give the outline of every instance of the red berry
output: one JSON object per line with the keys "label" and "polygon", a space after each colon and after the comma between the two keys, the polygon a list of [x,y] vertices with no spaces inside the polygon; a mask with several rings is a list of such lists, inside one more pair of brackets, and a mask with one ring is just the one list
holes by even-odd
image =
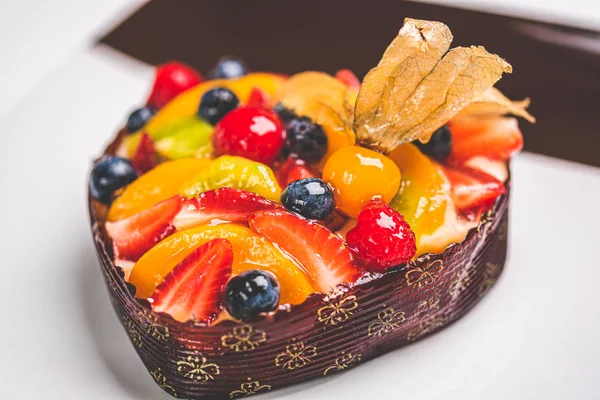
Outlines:
{"label": "red berry", "polygon": [[259,88],[254,87],[250,93],[249,98],[248,96],[247,106],[259,107],[262,108],[268,108],[269,104],[269,95]]}
{"label": "red berry", "polygon": [[161,65],[156,68],[155,79],[151,93],[147,102],[148,105],[158,109],[182,92],[192,87],[197,85],[203,81],[202,75],[194,69],[182,63],[172,61]]}
{"label": "red berry", "polygon": [[452,167],[443,165],[442,170],[450,182],[452,195],[456,208],[460,210],[466,210],[480,207],[489,209],[494,200],[505,192],[505,188],[502,182],[501,182],[494,177],[482,171],[466,166],[460,166]]}
{"label": "red berry", "polygon": [[108,234],[113,241],[114,254],[116,258],[133,261],[137,261],[142,255],[160,241],[175,232],[175,227],[172,222],[173,218],[177,215],[184,201],[183,197],[179,195],[174,196],[161,202],[146,210],[125,219],[113,222],[107,222],[105,227]]}
{"label": "red berry", "polygon": [[448,162],[452,164],[459,164],[473,157],[482,156],[496,160],[508,160],[512,154],[521,150],[523,146],[523,138],[516,118],[500,117],[494,118],[462,118],[452,121],[450,127],[452,134],[452,147]]}
{"label": "red berry", "polygon": [[216,126],[212,137],[213,145],[216,155],[221,155],[225,154],[244,157],[265,164],[270,165],[280,152],[284,143],[284,132],[279,118],[273,111],[256,107],[240,107],[228,113]]}
{"label": "red berry", "polygon": [[214,321],[223,308],[223,296],[225,287],[232,273],[233,251],[230,242],[225,239],[214,239],[196,249],[186,257],[169,273],[158,287],[152,296],[152,309],[156,312],[163,312],[170,315],[176,320],[182,322],[190,320],[205,322],[209,324]]}
{"label": "red berry", "polygon": [[139,176],[141,175],[157,166],[158,164],[158,160],[157,155],[153,141],[149,135],[144,132],[141,137],[138,145],[136,149],[132,158],[132,164],[136,170]]}
{"label": "red berry", "polygon": [[361,85],[360,81],[357,77],[351,70],[347,69],[342,69],[337,71],[335,75],[336,78],[347,86],[359,90]]}
{"label": "red berry", "polygon": [[251,215],[259,211],[271,209],[279,207],[277,204],[257,194],[238,189],[223,187],[217,189],[204,192],[196,197],[186,200],[178,213],[173,220],[174,225],[178,231],[209,223],[214,220],[233,222],[246,222]]}
{"label": "red berry", "polygon": [[256,212],[249,220],[250,228],[278,246],[289,254],[300,264],[322,293],[327,293],[338,284],[346,282],[354,282],[360,277],[361,272],[354,263],[352,253],[345,245],[342,240],[322,225],[308,220],[281,209]]}
{"label": "red berry", "polygon": [[405,221],[402,215],[380,200],[373,200],[367,204],[358,217],[356,226],[349,231],[346,236],[347,243],[356,253],[359,260],[363,262],[365,268],[374,272],[383,272],[392,267],[409,262],[416,253],[416,247],[415,236],[409,225]]}
{"label": "red berry", "polygon": [[318,177],[318,174],[317,174],[307,166],[305,161],[303,160],[292,157],[289,157],[286,161],[282,163],[276,171],[276,175],[278,180],[279,185],[283,188],[287,187],[289,183],[297,180],[315,177]]}

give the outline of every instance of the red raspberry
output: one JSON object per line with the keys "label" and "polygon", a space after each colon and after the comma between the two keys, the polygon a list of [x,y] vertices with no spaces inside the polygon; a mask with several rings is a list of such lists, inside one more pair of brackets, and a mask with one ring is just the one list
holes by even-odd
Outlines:
{"label": "red raspberry", "polygon": [[357,225],[348,232],[346,236],[347,243],[356,253],[357,257],[363,264],[366,269],[375,272],[383,272],[392,267],[409,262],[416,253],[416,247],[415,236],[409,225],[405,221],[402,215],[380,200],[373,200],[367,204],[358,216]]}
{"label": "red raspberry", "polygon": [[214,150],[217,155],[225,154],[244,157],[270,166],[281,150],[284,143],[284,132],[278,116],[273,111],[257,107],[247,107],[236,108],[228,113],[217,123],[212,138]]}
{"label": "red raspberry", "polygon": [[147,102],[149,106],[159,109],[176,96],[186,90],[201,83],[203,79],[202,75],[193,68],[181,63],[173,61],[157,66],[155,75],[155,79],[151,93]]}

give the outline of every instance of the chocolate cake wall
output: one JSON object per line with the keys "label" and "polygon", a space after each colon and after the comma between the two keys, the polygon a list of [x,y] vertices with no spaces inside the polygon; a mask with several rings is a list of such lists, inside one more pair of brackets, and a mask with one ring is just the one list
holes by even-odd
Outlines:
{"label": "chocolate cake wall", "polygon": [[237,398],[268,391],[313,378],[332,375],[424,337],[448,325],[470,310],[498,279],[506,260],[510,182],[506,182],[507,192],[497,200],[492,210],[484,215],[478,227],[472,229],[462,243],[450,245],[443,254],[422,256],[413,262],[380,275],[364,278],[353,285],[339,285],[333,293],[311,295],[305,302],[251,323],[238,323],[227,321],[211,326],[189,323],[178,323],[166,314],[153,313],[147,301],[136,299],[134,287],[125,282],[122,270],[113,265],[111,243],[104,229],[107,207],[93,200],[89,204],[92,231],[100,263],[114,308],[142,361],[158,385],[172,396],[193,399],[216,398]]}

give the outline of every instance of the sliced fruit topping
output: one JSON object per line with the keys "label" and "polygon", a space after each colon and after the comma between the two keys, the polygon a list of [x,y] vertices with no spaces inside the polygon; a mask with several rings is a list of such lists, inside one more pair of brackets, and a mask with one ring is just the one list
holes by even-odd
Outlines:
{"label": "sliced fruit topping", "polygon": [[345,85],[349,87],[358,91],[361,85],[360,81],[356,75],[352,71],[348,69],[342,69],[337,71],[335,75],[336,78]]}
{"label": "sliced fruit topping", "polygon": [[161,202],[150,208],[132,216],[115,222],[106,222],[106,231],[113,241],[115,258],[136,261],[147,251],[160,241],[175,231],[175,227],[171,221],[179,211],[184,200],[183,196],[177,195]]}
{"label": "sliced fruit topping", "polygon": [[270,110],[256,107],[240,107],[226,115],[216,126],[212,137],[214,150],[217,155],[231,155],[244,157],[265,164],[270,165],[281,151],[284,143],[284,132],[278,116]]}
{"label": "sliced fruit topping", "polygon": [[465,162],[464,165],[481,171],[491,175],[501,182],[505,182],[508,178],[509,174],[507,162],[500,160],[494,160],[483,157],[478,156],[470,159]]}
{"label": "sliced fruit topping", "polygon": [[244,222],[255,212],[274,208],[279,206],[277,204],[254,193],[232,188],[220,188],[202,193],[196,197],[186,200],[180,211],[174,219],[173,223],[177,230],[182,230],[216,221],[221,223],[226,222]]}
{"label": "sliced fruit topping", "polygon": [[[208,167],[211,162],[210,160],[192,159],[181,160],[164,162],[140,177],[127,187],[123,192],[112,204],[109,210],[108,217],[108,221],[114,221],[129,217],[153,206],[159,202],[169,198],[178,193],[184,183],[189,180]],[[132,166],[130,166],[131,170],[135,174]]]}
{"label": "sliced fruit topping", "polygon": [[148,123],[144,129],[155,140],[154,133],[163,126],[175,120],[196,115],[198,110],[201,98],[208,90],[217,87],[225,87],[233,91],[242,104],[245,104],[251,91],[254,87],[258,87],[270,96],[280,88],[285,79],[279,75],[267,73],[251,73],[243,77],[237,79],[208,81],[187,90],[176,97],[167,104],[161,109],[157,113]]}
{"label": "sliced fruit topping", "polygon": [[182,187],[181,192],[189,198],[194,197],[203,192],[214,189],[224,187],[228,187],[240,189],[256,193],[268,199],[275,201],[279,201],[281,190],[271,169],[266,165],[246,159],[242,157],[228,156],[221,156],[213,161],[210,166],[206,168]]}
{"label": "sliced fruit topping", "polygon": [[137,109],[132,112],[127,119],[126,128],[127,133],[133,133],[143,128],[146,124],[153,116],[156,112],[156,110],[149,106],[145,106]]}
{"label": "sliced fruit topping", "polygon": [[366,269],[375,272],[383,272],[397,265],[408,263],[416,253],[416,247],[415,236],[410,227],[405,221],[402,215],[397,212],[380,200],[374,200],[369,203],[359,215],[356,226],[345,235],[348,246],[355,250],[355,253]]}
{"label": "sliced fruit topping", "polygon": [[356,218],[364,206],[371,200],[375,198],[382,198],[387,204],[391,201],[398,191],[401,179],[400,171],[394,162],[389,158],[372,150],[357,146],[351,146],[340,149],[329,158],[323,169],[323,179],[330,184],[333,188],[337,205],[340,210],[351,217]]}
{"label": "sliced fruit topping", "polygon": [[[249,224],[252,229],[277,245],[289,254],[302,266],[304,270],[312,279],[319,291],[326,293],[340,283],[356,281],[361,274],[354,264],[352,253],[347,249],[342,240],[333,234],[326,228],[319,224],[310,221],[283,210],[271,210],[256,213],[249,219]],[[282,286],[282,294],[285,290]]]}
{"label": "sliced fruit topping", "polygon": [[137,179],[138,175],[130,161],[124,158],[111,156],[107,156],[98,162],[92,171],[89,186],[91,196],[98,201],[108,204],[116,191],[126,186]]}
{"label": "sliced fruit topping", "polygon": [[207,91],[202,97],[200,103],[198,111],[198,115],[213,125],[215,125],[228,113],[238,107],[239,103],[239,100],[235,93],[229,89],[224,87],[217,87]]}
{"label": "sliced fruit topping", "polygon": [[308,162],[319,162],[327,152],[327,137],[321,126],[312,122],[310,118],[306,117],[298,117],[290,120],[286,125],[286,134],[285,145],[286,151],[290,154]]}
{"label": "sliced fruit topping", "polygon": [[451,122],[450,126],[453,138],[453,144],[449,162],[458,163],[476,156],[481,156],[498,160],[508,160],[512,154],[521,150],[523,146],[523,138],[516,118],[506,117],[484,118],[471,117],[473,118],[461,118]]}
{"label": "sliced fruit topping", "polygon": [[227,284],[225,291],[225,308],[230,315],[238,320],[245,321],[249,320],[261,313],[275,310],[279,304],[280,288],[276,278],[272,274],[265,271],[257,270],[250,270],[232,278]]}
{"label": "sliced fruit topping", "polygon": [[356,94],[355,90],[349,88],[334,77],[321,72],[303,72],[293,76],[284,83],[273,99],[273,103],[280,103],[298,115],[308,117],[315,123],[320,124],[328,138],[328,151],[324,158],[326,159],[337,150],[343,147],[354,145],[356,140],[351,126],[353,117],[353,104]]}
{"label": "sliced fruit topping", "polygon": [[413,142],[424,154],[428,155],[441,162],[444,162],[450,154],[452,149],[452,135],[449,126],[445,125],[435,131],[427,143],[422,143],[418,140]]}
{"label": "sliced fruit topping", "polygon": [[324,220],[335,211],[335,202],[333,193],[329,185],[319,178],[308,178],[291,182],[286,188],[282,194],[281,201],[285,208],[291,211],[299,214],[306,218],[314,220]]}
{"label": "sliced fruit topping", "polygon": [[136,150],[132,158],[132,163],[138,174],[141,175],[145,173],[155,167],[158,163],[157,156],[153,140],[144,132],[141,137]]}
{"label": "sliced fruit topping", "polygon": [[248,73],[248,69],[243,60],[237,57],[229,56],[225,56],[220,59],[218,63],[212,71],[209,74],[210,79],[230,79],[242,77]]}
{"label": "sliced fruit topping", "polygon": [[172,61],[161,65],[156,68],[155,81],[150,95],[147,104],[152,107],[159,109],[172,99],[189,88],[196,86],[203,81],[202,75],[194,69],[182,63]]}
{"label": "sliced fruit topping", "polygon": [[486,207],[492,204],[496,198],[505,192],[505,188],[502,182],[490,175],[482,171],[465,166],[459,167],[443,167],[444,173],[450,182],[451,186],[452,198],[457,209],[462,210],[470,209],[480,207]]}
{"label": "sliced fruit topping", "polygon": [[234,251],[233,276],[249,270],[259,269],[273,273],[281,285],[281,303],[299,304],[305,300],[307,296],[315,291],[313,285],[302,269],[270,242],[245,226],[228,223],[213,226],[205,225],[174,233],[156,245],[142,256],[132,269],[129,281],[137,287],[136,296],[140,298],[146,298],[151,296],[157,286],[172,269],[197,247],[213,239],[221,238],[229,240]]}
{"label": "sliced fruit topping", "polygon": [[283,164],[279,165],[276,171],[277,179],[280,187],[287,187],[291,182],[302,179],[317,177],[317,173],[308,166],[305,161],[289,156]]}
{"label": "sliced fruit topping", "polygon": [[399,147],[390,154],[390,158],[398,165],[402,172],[402,180],[399,191],[390,204],[390,206],[400,213],[411,227],[416,236],[417,242],[417,247],[420,253],[422,247],[421,240],[424,235],[429,235],[436,231],[445,221],[447,209],[451,207],[454,212],[451,196],[450,185],[443,173],[440,166],[421,153],[415,145],[407,144]]}
{"label": "sliced fruit topping", "polygon": [[177,321],[184,322],[190,320],[199,321],[210,323],[215,320],[222,309],[222,301],[224,289],[232,273],[233,252],[231,244],[226,239],[215,239],[196,249],[184,259],[169,273],[158,287],[153,295],[152,309],[156,312],[163,312],[169,314]]}
{"label": "sliced fruit topping", "polygon": [[160,138],[156,143],[156,149],[159,154],[167,159],[198,158],[210,158],[212,154],[211,136],[214,129],[209,123],[196,116],[192,116],[175,120],[161,128],[155,135]]}
{"label": "sliced fruit topping", "polygon": [[465,238],[469,230],[477,225],[477,221],[459,217],[454,207],[447,207],[443,222],[436,230],[429,234],[423,234],[417,238],[417,256],[427,253],[440,253],[444,252],[449,244],[462,242]]}
{"label": "sliced fruit topping", "polygon": [[248,100],[246,105],[251,107],[268,108],[269,106],[269,95],[259,88],[254,87],[250,93]]}

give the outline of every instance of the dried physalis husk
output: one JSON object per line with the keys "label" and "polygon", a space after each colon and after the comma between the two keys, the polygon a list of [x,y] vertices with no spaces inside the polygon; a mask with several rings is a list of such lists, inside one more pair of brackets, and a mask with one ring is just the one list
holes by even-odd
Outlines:
{"label": "dried physalis husk", "polygon": [[475,99],[480,98],[486,90],[493,86],[505,72],[510,73],[513,68],[499,56],[487,52],[483,47],[459,47],[448,51],[452,40],[452,34],[447,26],[438,22],[406,19],[404,26],[385,52],[380,63],[365,76],[355,106],[354,128],[359,142],[384,153],[388,152],[400,145],[417,139],[426,142],[435,131]]}
{"label": "dried physalis husk", "polygon": [[523,118],[532,123],[536,121],[534,117],[530,114],[526,110],[530,103],[529,98],[519,101],[512,101],[502,94],[498,89],[492,87],[487,90],[479,97],[473,100],[473,102],[463,109],[454,119],[459,119],[465,117],[492,117],[510,114]]}

